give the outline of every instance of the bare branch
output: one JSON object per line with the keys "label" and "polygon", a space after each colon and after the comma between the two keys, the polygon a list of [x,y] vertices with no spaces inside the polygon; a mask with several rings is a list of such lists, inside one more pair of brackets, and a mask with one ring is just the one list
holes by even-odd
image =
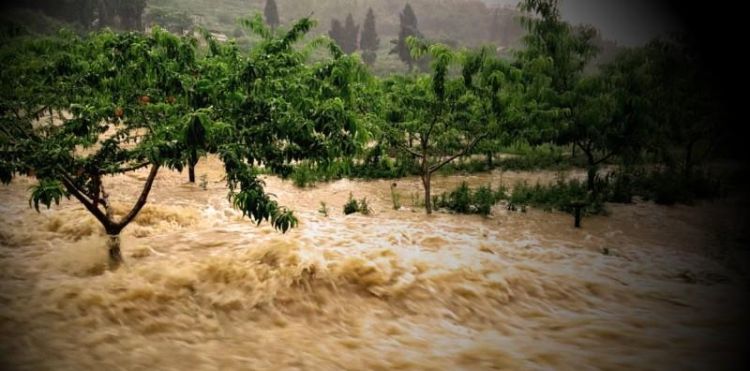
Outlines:
{"label": "bare branch", "polygon": [[420,153],[405,145],[399,144],[398,146],[402,149],[417,157],[422,158],[424,157],[424,155]]}
{"label": "bare branch", "polygon": [[99,174],[104,174],[108,175],[117,174],[133,171],[140,169],[149,165],[151,163],[149,162],[145,162],[137,164],[131,166],[107,171],[103,171]]}
{"label": "bare branch", "polygon": [[116,227],[120,230],[129,224],[137,215],[145,204],[159,169],[160,165],[158,164],[153,164],[143,189],[137,201],[131,210],[120,222],[116,223]]}
{"label": "bare branch", "polygon": [[488,135],[486,133],[478,136],[473,140],[462,150],[458,153],[446,159],[439,163],[432,166],[428,169],[429,173],[432,173],[438,170],[455,159],[466,154],[468,152],[482,139]]}
{"label": "bare branch", "polygon": [[63,184],[68,192],[81,202],[87,210],[98,219],[106,229],[112,224],[112,221],[97,207],[77,188],[70,178],[70,177],[63,173],[62,180]]}

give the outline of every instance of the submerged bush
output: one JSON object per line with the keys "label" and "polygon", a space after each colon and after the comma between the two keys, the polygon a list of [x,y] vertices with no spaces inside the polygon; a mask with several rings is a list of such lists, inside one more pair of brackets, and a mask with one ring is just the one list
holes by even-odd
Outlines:
{"label": "submerged bush", "polygon": [[457,188],[452,191],[433,196],[433,202],[436,208],[445,208],[457,213],[470,214],[479,214],[485,216],[491,214],[492,207],[499,201],[506,197],[505,188],[503,187],[499,188],[497,192],[493,192],[490,186],[482,186],[473,191],[469,188],[466,182],[462,182]]}
{"label": "submerged bush", "polygon": [[572,204],[581,202],[585,205],[582,209],[584,215],[601,214],[605,212],[604,203],[604,199],[600,196],[587,190],[585,182],[580,181],[576,179],[568,180],[559,178],[555,183],[547,185],[542,185],[538,183],[532,186],[525,182],[518,183],[514,186],[509,199],[509,205],[513,208],[522,207],[527,205],[537,207],[546,210],[556,210],[571,213],[575,212]]}
{"label": "submerged bush", "polygon": [[369,215],[372,211],[366,198],[362,198],[361,200],[356,200],[350,192],[348,200],[343,207],[343,211],[345,215],[352,214],[358,212],[364,215]]}

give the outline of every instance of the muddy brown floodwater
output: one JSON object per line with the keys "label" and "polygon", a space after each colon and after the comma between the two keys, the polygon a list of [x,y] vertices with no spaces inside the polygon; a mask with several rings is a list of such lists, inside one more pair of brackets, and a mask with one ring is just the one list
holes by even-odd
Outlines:
{"label": "muddy brown floodwater", "polygon": [[[736,367],[746,336],[745,281],[705,253],[706,248],[721,243],[721,205],[663,207],[644,202],[609,206],[610,216],[584,218],[584,229],[573,229],[570,215],[532,210],[520,214],[496,205],[493,218],[438,213],[429,217],[409,207],[411,195],[421,191],[416,178],[396,180],[405,208],[392,211],[389,181],[338,181],[302,191],[274,177],[267,178],[267,189],[298,214],[301,226],[283,236],[265,224],[257,227],[228,206],[220,163],[213,158],[199,162],[197,175],[206,174],[207,189],[185,183],[187,175],[162,169],[146,207],[122,237],[126,266],[114,272],[106,271],[105,237],[97,222],[72,200],[38,214],[28,207],[29,178],[21,177],[0,190],[0,368],[26,370],[81,370],[352,369],[577,369],[711,369]],[[496,173],[435,179],[435,188],[441,192],[464,179],[473,184],[511,185],[519,179],[550,181],[555,173]],[[107,180],[114,198],[124,206],[135,199],[148,169]],[[350,192],[371,202],[374,214],[343,216],[341,209]],[[321,200],[331,209],[328,218],[318,213]]]}

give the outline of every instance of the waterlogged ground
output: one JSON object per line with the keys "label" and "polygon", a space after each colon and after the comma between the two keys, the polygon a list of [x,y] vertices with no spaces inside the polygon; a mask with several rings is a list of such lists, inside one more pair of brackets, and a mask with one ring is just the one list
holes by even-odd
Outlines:
{"label": "waterlogged ground", "polygon": [[[530,210],[526,213],[509,212],[499,205],[490,219],[441,213],[428,217],[410,208],[412,195],[420,190],[417,179],[396,180],[404,208],[396,212],[391,206],[390,181],[338,181],[307,190],[297,190],[288,182],[267,178],[268,190],[297,212],[301,226],[283,236],[265,225],[256,227],[228,207],[219,163],[213,159],[199,163],[197,175],[206,174],[207,190],[185,183],[186,175],[162,170],[146,207],[122,237],[127,266],[115,272],[107,272],[103,233],[94,219],[72,200],[38,214],[28,207],[27,189],[33,182],[23,177],[0,189],[0,368],[25,370],[140,369],[189,370],[242,369],[272,370],[279,369],[579,369],[727,369],[741,366],[738,359],[746,340],[745,280],[710,255],[738,233],[725,204],[662,207],[647,203],[609,206],[611,216],[584,218],[584,229],[573,229],[570,215]],[[503,173],[436,179],[438,192],[466,179],[472,184],[512,185],[516,180],[551,181],[555,173]],[[110,179],[107,185],[124,209],[134,199],[148,170]],[[357,198],[367,197],[374,211],[372,216],[344,216],[340,211],[350,192]],[[320,202],[327,202],[329,217],[319,214]]]}

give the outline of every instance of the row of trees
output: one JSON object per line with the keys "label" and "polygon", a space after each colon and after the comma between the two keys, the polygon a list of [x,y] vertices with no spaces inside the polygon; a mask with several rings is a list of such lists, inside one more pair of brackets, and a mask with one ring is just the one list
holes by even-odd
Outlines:
{"label": "row of trees", "polygon": [[[231,203],[256,222],[269,221],[283,232],[297,223],[293,213],[270,199],[257,176],[259,166],[285,177],[301,159],[322,166],[363,153],[367,161],[395,154],[414,162],[423,184],[426,212],[432,212],[431,179],[434,173],[461,156],[485,154],[491,162],[494,152],[512,140],[573,145],[585,154],[589,175],[588,187],[593,192],[599,164],[615,159],[627,166],[649,160],[680,168],[683,177],[690,177],[696,163],[716,145],[721,127],[711,90],[704,85],[696,54],[681,40],[661,40],[627,51],[594,73],[584,75],[583,68],[597,52],[592,43],[596,30],[571,26],[560,19],[556,0],[525,0],[521,5],[530,15],[523,20],[527,31],[524,47],[510,60],[498,57],[494,49],[458,50],[405,33],[402,40],[411,61],[429,65],[429,72],[377,78],[328,38],[317,38],[303,48],[295,47],[314,23],[305,18],[285,30],[268,28],[260,15],[242,24],[263,39],[245,55],[232,43],[222,44],[205,35],[208,51],[199,53],[196,39],[178,37],[156,28],[151,34],[99,32],[82,38],[69,34],[46,38],[12,37],[0,50],[0,120],[0,180],[7,182],[19,174],[34,175],[39,181],[32,191],[31,202],[48,206],[66,196],[76,198],[100,221],[110,238],[113,265],[121,260],[116,236],[142,209],[160,168],[187,169],[194,182],[193,167],[203,153],[215,153],[224,162]],[[105,177],[149,167],[140,197],[129,212],[117,216],[102,182]],[[307,60],[313,48],[326,46],[331,56],[313,64]],[[416,18],[406,8],[401,17],[409,30],[416,31]]]}
{"label": "row of trees", "polygon": [[[242,55],[234,45],[218,43],[206,35],[210,48],[205,56],[198,57],[196,39],[175,36],[157,28],[151,34],[99,32],[81,38],[68,32],[54,37],[22,37],[13,39],[0,50],[0,86],[0,180],[6,183],[21,173],[38,178],[29,201],[36,207],[58,203],[62,197],[74,197],[101,223],[109,238],[111,264],[116,267],[122,261],[118,234],[134,219],[145,204],[161,167],[179,170],[194,166],[200,152],[215,152],[224,162],[230,202],[255,222],[268,221],[283,232],[297,224],[293,212],[279,205],[266,194],[254,168],[261,165],[279,174],[288,174],[294,161],[352,155],[359,123],[353,107],[353,86],[360,66],[332,43],[317,40],[313,45],[327,45],[332,57],[314,64],[306,64],[306,53],[294,47],[315,23],[304,18],[285,32],[273,33],[259,16],[243,24],[264,39],[248,54]],[[149,168],[138,199],[123,215],[111,205],[112,189],[105,189],[105,177]]]}
{"label": "row of trees", "polygon": [[337,19],[332,19],[331,24],[331,28],[328,33],[331,38],[336,41],[345,53],[350,54],[358,50],[362,50],[362,58],[367,65],[372,66],[377,58],[377,50],[381,44],[377,34],[374,14],[371,8],[367,12],[360,35],[360,26],[355,24],[351,12],[347,15],[344,25]]}
{"label": "row of trees", "polygon": [[49,16],[74,23],[85,30],[98,29],[108,27],[121,30],[143,30],[142,19],[146,5],[146,0],[28,0],[24,1],[11,1],[10,5],[14,7],[24,7],[42,11]]}

